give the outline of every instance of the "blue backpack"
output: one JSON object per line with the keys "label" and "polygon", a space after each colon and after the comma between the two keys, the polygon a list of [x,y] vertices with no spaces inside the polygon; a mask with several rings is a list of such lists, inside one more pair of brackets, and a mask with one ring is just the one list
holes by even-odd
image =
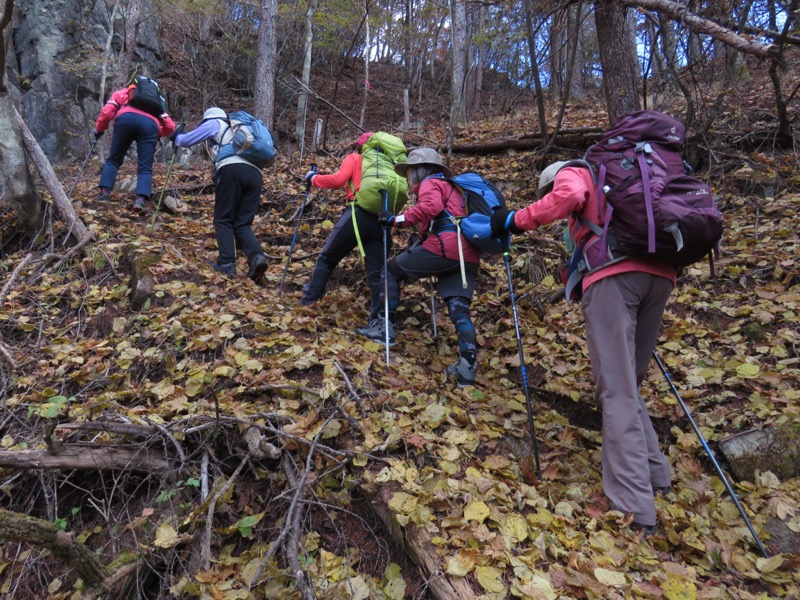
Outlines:
{"label": "blue backpack", "polygon": [[[251,163],[261,169],[269,165],[275,159],[275,150],[272,137],[267,127],[263,122],[244,111],[230,112],[229,119],[229,128],[233,133],[231,138],[218,149],[215,163],[235,155]],[[220,138],[224,140],[228,134],[227,129]]]}
{"label": "blue backpack", "polygon": [[491,254],[499,254],[503,252],[503,245],[500,239],[491,236],[491,215],[496,208],[506,208],[506,201],[499,189],[480,175],[473,172],[467,172],[451,178],[443,178],[455,186],[462,194],[464,201],[465,217],[455,218],[446,211],[445,216],[456,223],[457,227],[470,243],[482,253]]}

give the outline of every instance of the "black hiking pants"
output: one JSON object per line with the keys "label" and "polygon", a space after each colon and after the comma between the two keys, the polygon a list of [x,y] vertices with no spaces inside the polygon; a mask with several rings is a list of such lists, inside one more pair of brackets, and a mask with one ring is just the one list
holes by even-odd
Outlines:
{"label": "black hiking pants", "polygon": [[[377,216],[370,213],[357,206],[350,204],[346,208],[328,237],[313,270],[310,280],[304,287],[301,302],[305,304],[311,304],[323,296],[329,278],[332,272],[344,258],[358,246],[358,239],[356,235],[356,227],[363,247],[367,281],[371,296],[369,322],[381,316],[382,310],[381,300],[384,253],[383,244],[384,229],[379,225]],[[388,253],[391,251],[392,241],[391,231],[387,230]]]}

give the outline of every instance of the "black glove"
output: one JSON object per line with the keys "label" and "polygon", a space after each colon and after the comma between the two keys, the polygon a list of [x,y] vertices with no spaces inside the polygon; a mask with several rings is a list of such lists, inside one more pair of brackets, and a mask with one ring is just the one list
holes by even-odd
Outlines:
{"label": "black glove", "polygon": [[493,237],[502,238],[509,230],[511,233],[518,234],[523,233],[523,230],[517,227],[514,222],[515,211],[504,208],[498,208],[491,214],[491,233]]}
{"label": "black glove", "polygon": [[94,136],[95,140],[97,140],[105,133],[100,131],[95,130],[94,132]]}
{"label": "black glove", "polygon": [[169,137],[170,141],[174,144],[175,144],[177,136],[183,133],[184,133],[186,125],[185,123],[180,123]]}
{"label": "black glove", "polygon": [[378,215],[379,224],[385,227],[389,227],[393,225],[395,221],[395,215],[391,211],[387,210],[381,210]]}

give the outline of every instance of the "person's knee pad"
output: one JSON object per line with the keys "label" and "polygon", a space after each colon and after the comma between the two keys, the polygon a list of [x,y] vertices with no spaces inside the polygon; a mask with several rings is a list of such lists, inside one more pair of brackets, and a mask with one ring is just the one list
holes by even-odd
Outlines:
{"label": "person's knee pad", "polygon": [[470,317],[469,310],[471,302],[469,298],[459,296],[444,299],[447,305],[449,317],[456,328],[460,351],[463,353],[468,352],[474,353],[477,347],[476,331]]}
{"label": "person's knee pad", "polygon": [[471,302],[468,298],[461,296],[453,296],[445,299],[449,316],[452,322],[458,327],[458,323],[465,320],[470,321],[469,312]]}

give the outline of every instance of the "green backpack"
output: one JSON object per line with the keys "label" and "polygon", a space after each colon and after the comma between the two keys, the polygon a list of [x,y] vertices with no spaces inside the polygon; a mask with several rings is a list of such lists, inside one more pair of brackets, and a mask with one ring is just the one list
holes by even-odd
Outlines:
{"label": "green backpack", "polygon": [[400,138],[385,132],[377,132],[370,137],[361,149],[362,161],[362,176],[359,190],[355,194],[355,202],[363,209],[376,215],[383,209],[383,201],[379,190],[384,190],[388,191],[389,210],[396,214],[404,207],[408,199],[408,187],[406,178],[399,175],[394,171],[395,164],[407,161],[406,147]]}

